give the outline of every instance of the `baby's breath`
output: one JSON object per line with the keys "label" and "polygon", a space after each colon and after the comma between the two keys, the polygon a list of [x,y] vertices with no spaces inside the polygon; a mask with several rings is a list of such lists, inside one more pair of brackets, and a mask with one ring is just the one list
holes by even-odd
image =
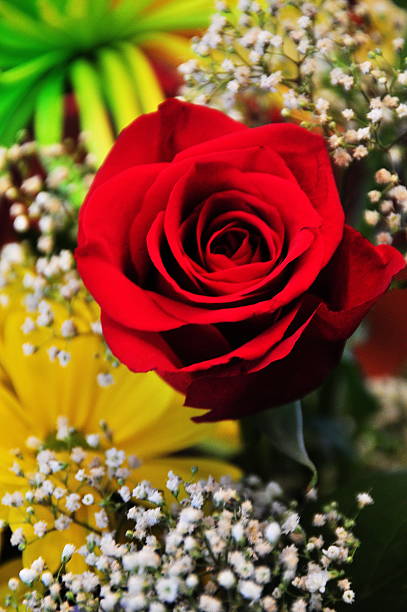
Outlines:
{"label": "baby's breath", "polygon": [[76,339],[84,338],[93,339],[95,344],[94,357],[100,364],[96,379],[97,384],[103,388],[108,387],[115,382],[114,371],[118,364],[103,340],[97,306],[85,288],[77,271],[71,251],[63,249],[48,256],[35,256],[27,243],[8,243],[0,250],[0,309],[15,308],[21,315],[20,329],[22,333],[21,352],[23,358],[29,358],[43,351],[55,367],[66,368],[71,362]]}
{"label": "baby's breath", "polygon": [[[2,504],[18,508],[25,517],[18,529],[12,526],[11,544],[21,550],[53,530],[66,531],[65,544],[60,547],[60,568],[48,568],[44,559],[38,558],[9,581],[9,592],[4,603],[11,611],[23,604],[29,610],[41,611],[58,610],[147,610],[151,612],[196,610],[204,612],[252,609],[256,611],[320,609],[338,602],[353,603],[355,596],[345,572],[360,544],[349,528],[352,523],[339,510],[335,502],[314,513],[310,522],[297,502],[288,502],[276,482],[263,487],[255,477],[236,485],[225,479],[219,482],[212,479],[190,482],[169,471],[166,491],[155,490],[147,480],[134,485],[130,458],[122,451],[110,445],[106,425],[95,436],[96,450],[65,419],[60,418],[53,439],[27,445],[30,450],[17,452],[19,468],[14,470],[21,480],[21,488],[4,494]],[[69,529],[75,525],[82,528],[83,542],[69,543]],[[359,493],[357,500],[359,509],[374,502],[368,493]],[[71,561],[82,558],[85,568],[79,575],[70,570]],[[86,523],[83,517],[93,514],[93,519]],[[48,519],[44,518],[44,509],[49,509]]]}
{"label": "baby's breath", "polygon": [[85,196],[94,174],[94,164],[80,144],[74,149],[72,143],[62,144],[41,148],[34,142],[27,142],[20,144],[15,144],[9,148],[0,148],[0,191],[1,205],[9,209],[10,223],[16,233],[22,238],[29,241],[37,252],[49,256],[60,249],[61,242],[71,249],[75,244],[77,220],[77,210]]}

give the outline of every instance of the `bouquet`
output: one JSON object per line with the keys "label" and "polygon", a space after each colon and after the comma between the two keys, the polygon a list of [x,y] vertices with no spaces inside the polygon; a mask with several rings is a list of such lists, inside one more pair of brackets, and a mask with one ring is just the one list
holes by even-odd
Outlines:
{"label": "bouquet", "polygon": [[[9,102],[37,81],[39,94],[30,94],[30,110],[7,125],[0,106],[4,146],[0,150],[0,412],[0,516],[2,529],[0,610],[63,611],[294,612],[319,611],[405,609],[407,596],[402,575],[406,571],[404,514],[406,415],[406,317],[407,191],[406,182],[407,96],[406,15],[403,8],[337,1],[270,0],[204,3],[192,17],[190,1],[101,3],[98,27],[86,0],[11,7],[7,1],[0,5],[5,33],[26,31],[32,38],[6,39],[1,82]],[[81,123],[91,131],[79,134],[77,117],[64,137],[62,104],[72,103],[72,91],[54,71],[44,80],[45,32],[52,47],[72,26],[78,27],[68,53],[53,57],[72,80]],[[150,52],[148,30],[181,59],[178,95],[163,101],[165,77]],[[165,31],[197,28],[207,23],[208,29],[192,32],[192,42]],[[38,60],[25,59],[30,46],[41,52]],[[114,131],[124,127],[105,156]],[[105,26],[112,18],[112,37]],[[44,109],[50,114],[49,134]]]}

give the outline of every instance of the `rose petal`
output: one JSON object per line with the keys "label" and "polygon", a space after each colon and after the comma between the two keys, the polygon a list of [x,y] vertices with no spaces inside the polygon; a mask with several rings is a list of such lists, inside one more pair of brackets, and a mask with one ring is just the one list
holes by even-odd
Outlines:
{"label": "rose petal", "polygon": [[[195,162],[187,159],[182,162],[169,164],[163,171],[145,195],[145,201],[142,211],[134,217],[130,235],[130,245],[132,260],[140,283],[143,283],[150,270],[150,264],[145,247],[147,234],[157,215],[160,211],[165,209],[172,194],[174,202],[179,204],[182,193],[177,191],[176,186],[178,182],[180,191],[189,177],[196,175]],[[197,176],[189,193],[189,199],[183,199],[184,207],[181,215],[178,205],[174,205],[175,224],[179,226],[185,218],[192,214],[197,205],[205,200],[215,191],[234,187],[233,183],[227,182],[223,186],[221,170],[225,165],[224,153],[209,153],[202,157],[199,163],[219,163],[219,168],[214,170],[212,165],[208,184],[208,176]],[[296,184],[294,178],[281,158],[269,149],[260,147],[253,147],[242,150],[229,151],[227,157],[228,161],[227,165],[244,170],[255,169],[265,172],[272,168],[276,175],[291,181]]]}
{"label": "rose petal", "polygon": [[[126,276],[123,269],[125,265],[126,251],[123,247],[127,242],[130,221],[135,211],[142,203],[143,195],[146,189],[154,180],[162,168],[160,163],[130,169],[108,181],[100,188],[95,190],[90,194],[81,210],[80,217],[81,232],[79,238],[79,246],[75,252],[78,269],[86,286],[104,311],[113,318],[117,317],[125,325],[133,328],[134,324],[140,329],[155,330],[174,328],[184,323],[169,315],[150,299],[148,292],[143,291]],[[132,184],[132,189],[128,190],[128,182]],[[134,313],[137,305],[137,314]]]}
{"label": "rose petal", "polygon": [[138,118],[121,132],[114,146],[99,170],[91,187],[92,191],[110,178],[132,166],[151,163],[171,161],[180,152],[187,148],[222,135],[249,129],[244,125],[235,121],[219,111],[202,106],[192,104],[174,99],[169,99],[161,104],[156,112],[146,114]]}
{"label": "rose petal", "polygon": [[[174,265],[181,264],[183,272],[193,278],[196,274],[196,270],[180,245],[178,227],[181,220],[180,201],[185,200],[183,194],[193,192],[200,200],[205,194],[199,192],[200,186],[205,190],[221,191],[229,187],[237,187],[240,191],[249,193],[258,188],[252,184],[259,183],[263,200],[258,201],[256,206],[266,219],[268,213],[274,209],[274,203],[277,209],[287,208],[287,202],[294,207],[288,230],[290,237],[288,254],[278,267],[251,288],[251,292],[257,292],[267,286],[293,259],[292,255],[300,242],[305,246],[304,237],[308,231],[308,246],[314,239],[314,235],[310,228],[319,226],[321,221],[319,216],[312,208],[303,192],[293,182],[277,177],[260,174],[252,175],[230,167],[226,164],[217,164],[213,163],[198,164],[176,183],[168,202],[165,214],[165,232],[175,260]],[[149,236],[148,244],[150,256],[159,272],[171,287],[175,297],[178,292],[180,299],[192,302],[213,304],[230,301],[235,301],[245,292],[246,287],[225,296],[206,296],[202,290],[195,294],[183,288],[170,273],[160,255],[160,249],[163,245],[161,230],[157,229],[161,221],[156,215],[156,224]],[[302,290],[312,284],[321,268],[321,249],[325,252],[325,241],[321,239],[321,246],[314,245],[309,257],[315,262],[308,261],[307,272],[299,283]],[[278,307],[287,302],[285,294],[291,298],[298,295],[296,284],[290,282],[279,296]],[[271,203],[265,201],[267,189],[273,194]],[[305,232],[301,226],[304,222],[305,210],[307,214]],[[217,293],[224,293],[227,288],[223,287]],[[134,230],[140,232],[140,222]],[[194,279],[198,288],[200,279]],[[301,213],[295,213],[296,206]],[[217,170],[218,176],[213,176]],[[133,237],[133,244],[137,240]],[[286,213],[286,222],[289,217]],[[299,233],[303,234],[300,240]]]}
{"label": "rose petal", "polygon": [[[379,296],[387,290],[394,276],[406,266],[403,256],[394,248],[386,245],[374,246],[358,232],[349,226],[345,226],[344,236],[340,246],[332,260],[316,283],[315,290],[324,301],[319,308],[315,321],[322,335],[330,340],[346,339],[352,334]],[[331,281],[335,277],[335,284]]]}
{"label": "rose petal", "polygon": [[324,257],[325,264],[329,261],[341,239],[344,215],[337,191],[329,159],[323,138],[295,125],[288,124],[273,124],[251,129],[241,138],[238,133],[226,135],[208,143],[204,143],[191,147],[177,155],[175,161],[198,158],[205,154],[216,151],[225,153],[231,149],[262,145],[269,147],[282,158],[302,189],[308,196],[317,212],[322,216],[327,248]]}
{"label": "rose petal", "polygon": [[[300,335],[315,313],[311,312],[302,324],[297,326],[294,332],[285,337],[289,327],[293,322],[300,309],[301,303],[295,304],[287,313],[276,319],[262,332],[232,351],[210,357],[204,361],[194,358],[194,362],[183,367],[177,368],[177,373],[195,373],[215,369],[217,374],[229,376],[235,373],[242,375],[260,368],[275,360],[281,359],[291,350]],[[171,347],[173,338],[177,337],[181,330],[175,330],[171,332],[164,332],[162,336],[169,340]],[[184,338],[187,342],[191,335],[193,326],[186,326]],[[194,350],[189,346],[189,354],[194,356]],[[191,329],[191,334],[187,334],[187,329]],[[233,328],[229,333],[233,336]]]}
{"label": "rose petal", "polygon": [[[252,313],[272,312],[283,306],[296,297],[311,284],[321,268],[321,257],[317,258],[322,249],[315,248],[301,263],[302,277],[297,271],[293,269],[293,279],[286,283],[280,291],[275,288],[275,283],[286,268],[307,251],[313,241],[313,233],[308,229],[298,233],[296,237],[289,246],[288,255],[270,273],[256,282],[251,280],[246,283],[234,284],[232,293],[226,293],[228,288],[225,282],[214,280],[210,282],[214,288],[218,288],[219,295],[211,296],[207,292],[198,293],[189,291],[182,286],[167,269],[169,255],[162,257],[161,252],[163,236],[163,212],[156,219],[149,233],[147,240],[148,250],[152,261],[158,272],[159,277],[154,278],[160,293],[154,293],[154,298],[164,310],[175,313],[187,322],[213,323],[234,320],[239,320]],[[251,296],[255,302],[244,306],[239,306],[239,300]],[[258,296],[255,300],[256,292],[263,290],[265,286],[269,288],[271,295]],[[193,303],[201,304],[201,308],[188,305]],[[172,260],[172,267],[178,265],[176,260]],[[212,310],[206,310],[210,304]],[[181,272],[182,267],[178,272],[178,277]]]}
{"label": "rose petal", "polygon": [[[210,412],[194,419],[198,422],[206,422],[240,418],[270,408],[288,403],[302,397],[319,386],[339,361],[343,350],[344,342],[329,343],[313,335],[311,323],[286,357],[257,372],[243,376],[226,377],[204,376],[190,380],[184,405],[211,408]],[[165,379],[174,386],[178,384],[185,388],[187,381],[184,376],[177,379],[177,375],[166,375]]]}
{"label": "rose petal", "polygon": [[[103,313],[102,322],[104,335],[113,354],[120,360],[126,363],[127,367],[133,371],[144,371],[160,369],[182,371],[182,367],[191,359],[199,361],[204,361],[210,357],[215,358],[229,352],[231,348],[227,340],[215,326],[188,326],[162,334],[130,330]],[[191,332],[194,336],[193,351],[190,344]]]}
{"label": "rose petal", "polygon": [[128,242],[129,227],[133,218],[143,204],[145,193],[167,164],[150,164],[128,169],[105,182],[102,188],[94,189],[89,193],[80,211],[78,240],[79,248],[92,243],[98,244],[99,250],[106,252],[106,257],[111,258],[118,263],[123,260],[123,253],[128,251],[122,247]]}
{"label": "rose petal", "polygon": [[[226,293],[235,294],[238,289],[231,286],[227,287],[227,283],[251,281],[270,272],[281,251],[284,240],[284,227],[277,210],[270,205],[265,211],[267,223],[256,212],[256,207],[260,207],[263,211],[265,207],[264,203],[249,194],[240,193],[234,190],[228,190],[212,196],[201,207],[198,221],[192,222],[196,229],[198,245],[195,247],[200,264],[194,261],[192,254],[187,253],[184,247],[186,231],[189,227],[184,224],[179,231],[169,225],[166,234],[169,247],[176,262],[195,284],[202,289],[198,293],[220,293],[213,281],[220,281],[226,284]],[[264,247],[268,247],[269,255],[263,262],[258,255],[258,265],[250,260],[245,264],[238,262],[236,258],[228,259],[228,263],[220,267],[219,271],[210,269],[208,262],[217,257],[216,254],[210,253],[210,246],[229,221],[230,228],[239,221],[242,227],[251,228],[261,237]],[[215,216],[215,210],[233,210]],[[210,236],[208,243],[204,248],[205,232]],[[215,217],[211,223],[206,220],[212,216]],[[203,228],[206,222],[210,227]],[[217,225],[222,229],[216,230]]]}
{"label": "rose petal", "polygon": [[154,294],[139,287],[127,277],[120,269],[105,258],[105,253],[99,253],[97,245],[82,246],[76,250],[76,255],[78,270],[88,290],[101,307],[103,312],[111,318],[121,322],[122,326],[130,330],[135,329],[146,331],[159,331],[172,329],[186,324],[182,319],[178,319],[161,308],[157,301],[152,298]]}
{"label": "rose petal", "polygon": [[166,369],[173,369],[181,366],[179,359],[161,336],[162,335],[152,332],[129,329],[109,316],[106,311],[102,311],[101,319],[104,336],[113,354],[127,366],[131,370],[137,372],[145,372],[159,368]]}

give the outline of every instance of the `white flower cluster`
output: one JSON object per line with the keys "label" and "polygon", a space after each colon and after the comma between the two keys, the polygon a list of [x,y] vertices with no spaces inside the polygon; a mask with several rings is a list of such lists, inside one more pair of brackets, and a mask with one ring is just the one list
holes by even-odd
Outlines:
{"label": "white flower cluster", "polygon": [[368,380],[367,384],[368,388],[379,401],[382,408],[382,413],[380,418],[381,426],[391,423],[397,422],[402,419],[407,419],[407,382],[404,378],[384,377],[375,377]]}
{"label": "white flower cluster", "polygon": [[393,241],[393,236],[399,234],[401,230],[407,228],[407,188],[401,184],[397,173],[390,173],[386,168],[381,168],[375,174],[375,181],[378,187],[368,192],[368,197],[371,207],[365,211],[365,220],[367,224],[374,227],[376,231],[376,240],[378,244],[391,244]]}
{"label": "white flower cluster", "polygon": [[[2,215],[3,230],[9,241],[14,231],[21,241],[8,243],[0,250],[0,307],[24,309],[27,314],[21,324],[21,330],[26,337],[22,343],[23,356],[33,355],[40,350],[46,350],[51,361],[64,367],[72,361],[68,342],[77,336],[92,335],[100,340],[101,350],[95,353],[104,361],[96,380],[101,387],[108,386],[115,380],[110,370],[118,364],[105,346],[102,338],[98,310],[85,288],[76,270],[72,252],[76,242],[78,211],[93,178],[91,160],[86,159],[80,143],[75,150],[69,150],[62,144],[40,149],[35,142],[28,142],[0,149],[0,206],[9,216],[9,228],[7,228],[7,215]],[[83,320],[78,323],[77,314],[87,309],[94,312],[94,320]]]}
{"label": "white flower cluster", "polygon": [[[236,116],[243,116],[250,124],[252,107],[262,114],[265,121],[270,120],[273,103],[284,118],[292,115],[306,127],[322,129],[329,142],[335,162],[340,166],[347,166],[354,159],[363,159],[372,148],[389,150],[399,134],[399,129],[407,113],[407,72],[405,58],[402,54],[403,39],[395,38],[393,42],[396,56],[394,63],[387,60],[380,48],[368,50],[374,40],[377,45],[381,42],[378,32],[370,33],[366,7],[360,2],[351,10],[346,0],[297,1],[273,0],[265,5],[243,0],[236,11],[223,3],[223,10],[213,16],[211,25],[201,39],[195,41],[193,48],[201,60],[191,60],[179,67],[186,83],[182,95],[196,102],[216,106]],[[398,128],[393,140],[382,141],[384,129],[393,123]],[[393,25],[395,33],[404,26],[396,20]],[[280,99],[270,98],[269,93],[279,92]]]}
{"label": "white flower cluster", "polygon": [[76,233],[77,209],[83,200],[93,177],[93,167],[90,160],[86,161],[81,145],[74,151],[70,151],[62,144],[40,149],[35,142],[26,142],[22,144],[15,144],[9,148],[0,148],[0,192],[1,206],[8,209],[12,230],[23,238],[31,241],[34,247],[41,253],[49,255],[56,251],[60,242],[70,246],[74,245]]}
{"label": "white flower cluster", "polygon": [[77,337],[93,337],[100,346],[100,350],[92,351],[93,357],[101,362],[100,371],[96,376],[98,386],[107,387],[115,381],[111,370],[119,366],[104,342],[97,306],[85,288],[77,272],[71,250],[65,249],[50,255],[37,256],[32,253],[30,245],[26,243],[8,243],[0,250],[0,308],[11,309],[15,306],[24,314],[21,324],[23,339],[21,348],[23,356],[31,356],[40,351],[46,351],[50,360],[65,368],[70,363],[72,356],[69,343]]}
{"label": "white flower cluster", "polygon": [[376,409],[371,413],[364,430],[360,432],[357,442],[359,451],[365,463],[374,468],[381,469],[396,470],[407,462],[407,451],[406,447],[407,433],[407,380],[401,377],[385,376],[377,376],[366,379],[366,388],[376,401]]}
{"label": "white flower cluster", "polygon": [[[121,472],[126,458],[114,448],[105,451],[104,465],[110,489],[99,503],[101,508],[96,519],[98,526],[84,531],[83,541],[79,546],[69,543],[60,549],[60,568],[53,574],[40,557],[9,581],[9,593],[5,602],[8,611],[22,604],[32,611],[118,610],[158,612],[173,610],[179,612],[218,612],[236,610],[304,612],[310,610],[333,611],[336,602],[353,603],[355,594],[346,575],[346,566],[350,563],[359,544],[351,530],[355,522],[340,513],[334,502],[307,521],[296,503],[286,503],[276,482],[263,487],[255,477],[241,484],[214,481],[186,482],[169,471],[166,491],[159,491],[144,481],[133,487],[123,483],[128,475]],[[53,482],[60,472],[51,451],[42,449],[38,454],[39,468],[32,481],[38,481],[34,491],[41,492],[42,502],[56,498]],[[65,492],[52,504],[66,509],[62,515],[74,521],[79,508],[95,502],[90,494]],[[69,463],[75,465],[75,479],[93,486],[96,478],[82,467],[78,449],[73,449]],[[82,558],[86,568],[80,575],[70,572],[69,563],[74,555]],[[374,502],[367,493],[358,495],[359,508]],[[35,523],[36,536],[44,537],[49,526]],[[114,522],[101,521],[99,514],[114,513]],[[23,538],[14,531],[11,543],[25,545]],[[13,493],[6,503],[25,504]],[[127,530],[124,537],[119,525],[127,521]],[[23,582],[25,590],[18,589]]]}
{"label": "white flower cluster", "polygon": [[[87,533],[101,536],[118,524],[116,513],[124,510],[125,504],[130,497],[129,479],[140,464],[140,460],[112,446],[112,434],[105,422],[100,423],[100,432],[84,435],[71,426],[66,417],[59,417],[54,431],[44,441],[32,436],[26,440],[26,449],[13,449],[10,470],[17,478],[18,488],[3,494],[1,505],[10,508],[18,508],[20,517],[17,525],[10,524],[12,531],[11,544],[20,550],[24,550],[37,540],[46,537],[48,533],[69,531],[72,527],[83,528],[85,537]],[[156,503],[163,499],[154,495],[150,501]]]}
{"label": "white flower cluster", "polygon": [[[374,415],[372,421],[372,425],[374,432],[378,432],[377,436],[384,438],[387,443],[387,457],[381,457],[382,464],[389,463],[391,467],[405,463],[407,430],[407,381],[402,378],[389,377],[377,377],[369,379],[367,385],[369,390],[377,400],[379,405],[379,409]],[[367,449],[372,452],[372,442]]]}
{"label": "white flower cluster", "polygon": [[[221,2],[207,32],[192,45],[198,57],[180,66],[185,82],[182,94],[186,99],[218,108],[252,126],[287,118],[324,135],[334,163],[343,168],[366,157],[372,152],[378,152],[392,169],[403,166],[399,146],[407,141],[407,63],[404,40],[398,33],[405,31],[405,20],[398,13],[386,15],[386,21],[392,21],[394,37],[391,44],[377,29],[372,29],[369,11],[381,11],[380,6],[368,7],[358,2],[351,8],[346,0],[303,1],[273,0],[264,4],[242,0],[235,9],[232,3]],[[381,219],[378,242],[392,242],[391,235],[407,229],[407,215],[392,209],[386,201],[383,208],[386,219],[369,210],[366,218],[372,226]],[[394,193],[398,204],[401,199]]]}

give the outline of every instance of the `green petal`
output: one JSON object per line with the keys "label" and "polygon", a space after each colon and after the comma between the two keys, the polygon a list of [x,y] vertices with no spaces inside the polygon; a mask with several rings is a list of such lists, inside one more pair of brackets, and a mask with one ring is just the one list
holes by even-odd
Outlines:
{"label": "green petal", "polygon": [[143,112],[151,112],[156,110],[158,105],[165,100],[165,96],[154,71],[150,63],[144,53],[139,49],[130,43],[122,43],[119,47],[128,66],[130,73],[133,78],[141,108]]}
{"label": "green petal", "polygon": [[61,141],[63,133],[64,93],[64,74],[59,70],[51,73],[43,82],[36,101],[34,119],[34,129],[35,137],[38,143],[43,146],[53,144]]}
{"label": "green petal", "polygon": [[0,73],[0,85],[14,85],[17,83],[37,76],[38,77],[48,70],[66,59],[67,55],[65,51],[52,51],[46,54],[41,55]]}
{"label": "green petal", "polygon": [[73,63],[70,73],[74,91],[79,106],[81,127],[87,138],[87,145],[89,149],[95,156],[98,163],[101,164],[113,144],[114,139],[109,120],[102,95],[102,91],[98,73],[88,61],[83,59],[79,59]]}
{"label": "green petal", "polygon": [[37,82],[33,85],[30,83],[25,83],[19,87],[14,86],[8,93],[8,95],[4,95],[0,94],[1,99],[0,112],[0,142],[8,147],[15,142],[19,131],[26,126],[32,116],[36,97],[39,87],[39,83]]}
{"label": "green petal", "polygon": [[45,49],[56,43],[60,45],[61,42],[57,33],[43,22],[30,16],[26,13],[13,7],[11,3],[4,0],[0,0],[0,16],[17,32],[23,34],[30,39],[43,43]]}
{"label": "green petal", "polygon": [[172,33],[160,32],[158,36],[157,33],[144,33],[137,35],[135,42],[149,50],[155,50],[160,53],[160,56],[167,57],[171,59],[176,64],[192,59],[197,57],[192,49],[190,40],[183,36]]}
{"label": "green petal", "polygon": [[117,129],[121,130],[139,115],[141,111],[136,98],[134,82],[131,77],[127,66],[123,60],[122,56],[116,51],[106,47],[101,50],[98,54],[101,78],[105,94],[109,104]]}
{"label": "green petal", "polygon": [[139,19],[137,26],[137,31],[160,30],[188,30],[199,29],[205,27],[209,24],[209,18],[213,10],[213,4],[212,0],[179,0],[176,2],[172,2],[159,7],[154,11],[145,15]]}

